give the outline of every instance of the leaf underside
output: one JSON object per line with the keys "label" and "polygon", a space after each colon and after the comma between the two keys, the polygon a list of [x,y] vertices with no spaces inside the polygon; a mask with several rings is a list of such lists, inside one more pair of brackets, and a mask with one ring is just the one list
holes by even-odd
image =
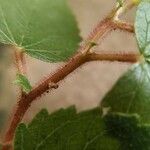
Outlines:
{"label": "leaf underside", "polygon": [[63,61],[67,59],[71,55],[75,52],[81,39],[79,35],[79,31],[74,17],[72,13],[67,4],[67,0],[27,0],[0,0],[0,19],[1,17],[0,26],[0,42],[7,44],[11,44],[16,45],[23,48],[26,53],[38,59],[45,61]]}

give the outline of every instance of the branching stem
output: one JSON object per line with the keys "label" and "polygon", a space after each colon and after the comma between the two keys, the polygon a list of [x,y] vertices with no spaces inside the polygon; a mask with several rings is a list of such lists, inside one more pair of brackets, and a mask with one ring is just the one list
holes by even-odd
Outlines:
{"label": "branching stem", "polygon": [[[65,78],[76,69],[87,62],[92,61],[106,60],[107,61],[117,61],[134,63],[138,60],[139,56],[138,54],[122,54],[119,53],[115,54],[108,54],[110,53],[101,54],[91,53],[90,50],[92,47],[91,43],[97,43],[99,39],[100,39],[106,35],[106,34],[115,29],[119,29],[130,32],[134,32],[133,26],[126,23],[118,22],[114,21],[114,17],[118,11],[119,9],[120,8],[115,8],[105,19],[98,24],[92,32],[84,43],[79,49],[76,55],[71,58],[66,64],[57,70],[52,74],[49,75],[46,79],[44,78],[41,83],[40,83],[35,87],[33,88],[31,92],[26,95],[22,95],[18,103],[17,108],[13,117],[12,118],[10,125],[7,131],[4,139],[4,143],[8,143],[12,141],[13,139],[16,128],[21,121],[32,102],[35,100],[48,90],[50,90],[53,88],[48,84],[52,83],[58,85],[59,82]],[[16,53],[17,62],[18,66],[18,70],[24,74],[24,70],[22,65],[20,64],[24,64],[24,60],[22,54],[23,53]],[[4,145],[3,150],[6,150],[5,147]]]}
{"label": "branching stem", "polygon": [[126,32],[134,33],[134,26],[131,24],[124,22],[117,20],[119,21],[114,20],[116,21],[112,21],[112,26],[113,24],[114,28],[119,29],[123,31],[128,31]]}

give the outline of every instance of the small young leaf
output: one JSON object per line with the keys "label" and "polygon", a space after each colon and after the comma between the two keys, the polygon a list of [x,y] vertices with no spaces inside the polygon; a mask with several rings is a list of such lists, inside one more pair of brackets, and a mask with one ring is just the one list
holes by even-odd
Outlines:
{"label": "small young leaf", "polygon": [[17,74],[16,81],[15,79],[14,84],[17,84],[21,86],[23,91],[26,93],[29,93],[31,91],[32,87],[29,81],[26,77],[27,76],[25,76],[21,74]]}
{"label": "small young leaf", "polygon": [[74,17],[72,13],[67,4],[67,0],[10,0],[0,0],[0,16],[1,20],[0,25],[0,42],[8,44],[15,44],[24,49],[26,53],[38,59],[45,61],[63,61],[67,59],[71,55],[75,52],[81,39],[79,35],[79,31]]}
{"label": "small young leaf", "polygon": [[141,53],[141,55],[142,53],[146,60],[149,60],[150,54],[150,10],[149,12],[150,8],[150,3],[148,2],[141,2],[139,6],[138,7],[138,8],[136,16],[135,28],[136,34],[137,39],[139,47]]}
{"label": "small young leaf", "polygon": [[101,117],[100,109],[96,108],[92,110],[87,111],[77,114],[75,108],[71,107],[67,109],[62,109],[49,115],[47,111],[46,110],[42,110],[33,120],[27,127],[26,126],[21,124],[18,128],[16,133],[15,140],[14,149],[16,150],[20,150],[24,149],[33,150],[33,149],[38,150],[50,150],[48,149],[55,150],[119,150],[120,145],[118,141],[114,139],[107,135],[104,125],[103,119]]}
{"label": "small young leaf", "polygon": [[103,100],[101,105],[103,106],[101,107],[106,107],[110,108],[110,111],[113,112],[120,112],[130,114],[136,113],[136,114],[140,115],[142,121],[146,123],[150,123],[150,91],[150,65],[147,63],[143,64],[137,64],[132,67],[124,76],[119,79],[115,86],[111,89]]}
{"label": "small young leaf", "polygon": [[[121,149],[124,150],[149,150],[150,148],[150,123],[149,125],[143,124],[141,123],[140,118],[138,115],[127,115],[119,113],[112,113],[114,114],[109,114],[106,116],[105,117],[106,128],[109,133],[110,134],[114,137],[116,137],[121,143]],[[110,129],[112,130],[109,130]]]}

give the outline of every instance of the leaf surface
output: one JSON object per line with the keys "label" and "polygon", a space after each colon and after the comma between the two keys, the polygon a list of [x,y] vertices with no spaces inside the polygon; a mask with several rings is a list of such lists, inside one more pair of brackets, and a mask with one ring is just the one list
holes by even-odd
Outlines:
{"label": "leaf surface", "polygon": [[150,51],[150,10],[149,12],[150,8],[150,3],[148,2],[141,2],[139,6],[138,7],[137,13],[136,16],[135,27],[136,35],[139,47],[141,54],[143,54],[143,55],[147,61],[148,59],[149,61]]}
{"label": "leaf surface", "polygon": [[126,74],[121,77],[111,90],[110,90],[106,96],[103,100],[101,105],[103,106],[101,107],[106,107],[110,109],[111,112],[120,112],[130,114],[136,113],[141,116],[141,119],[146,123],[150,123],[150,91],[150,65],[147,63],[143,63],[145,64],[137,64],[132,67]]}
{"label": "leaf surface", "polygon": [[150,125],[142,123],[139,116],[135,114],[129,115],[127,115],[119,113],[111,113],[113,114],[109,114],[105,117],[105,121],[107,128],[106,128],[110,135],[117,138],[121,143],[121,149],[124,150],[149,150],[150,148]]}
{"label": "leaf surface", "polygon": [[72,13],[67,4],[67,0],[27,0],[0,0],[0,19],[1,17],[0,25],[0,42],[7,44],[11,44],[16,45],[23,48],[26,53],[38,59],[45,61],[61,61],[65,60],[74,53],[81,39],[79,35],[79,31],[74,17]]}
{"label": "leaf surface", "polygon": [[149,150],[150,148],[150,91],[150,63],[149,59],[150,53],[150,14],[149,12],[150,8],[150,3],[146,2],[141,2],[138,8],[137,13],[135,26],[136,34],[137,39],[142,59],[136,64],[132,66],[130,70],[121,77],[114,86],[107,94],[102,101],[101,106],[105,111],[106,107],[108,111],[105,117],[105,122],[106,128],[110,135],[111,135],[120,141],[122,150]]}
{"label": "leaf surface", "polygon": [[21,74],[17,74],[16,81],[15,79],[14,84],[20,85],[22,88],[22,89],[25,93],[29,93],[31,91],[32,87],[29,81],[26,76],[25,76]]}
{"label": "leaf surface", "polygon": [[96,108],[92,110],[87,111],[77,114],[75,108],[71,107],[67,109],[62,109],[49,115],[47,111],[46,110],[42,110],[33,120],[27,127],[23,124],[19,125],[19,126],[16,133],[14,149],[17,150],[27,149],[30,150],[50,150],[48,149],[55,150],[95,150],[119,150],[119,146],[120,144],[115,140],[106,134],[106,132],[104,129],[104,123],[101,117],[100,109]]}
{"label": "leaf surface", "polygon": [[102,107],[109,107],[111,112],[120,112],[124,113],[129,114],[137,113],[145,123],[150,123],[150,114],[149,116],[150,110],[150,63],[149,65],[150,48],[150,3],[146,2],[141,2],[139,6],[138,7],[135,26],[136,34],[137,41],[139,45],[139,50],[141,54],[141,58],[142,58],[137,64],[133,65],[129,71],[119,79],[117,83],[114,86],[108,93],[102,102]]}

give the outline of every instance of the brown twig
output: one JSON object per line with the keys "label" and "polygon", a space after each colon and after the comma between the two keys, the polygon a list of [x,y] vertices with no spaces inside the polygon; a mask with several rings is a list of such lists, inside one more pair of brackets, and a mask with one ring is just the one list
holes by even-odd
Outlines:
{"label": "brown twig", "polygon": [[[107,33],[114,29],[118,28],[124,30],[131,32],[131,28],[129,29],[130,26],[126,25],[125,25],[121,27],[120,28],[121,24],[116,24],[112,19],[117,11],[118,11],[118,7],[110,13],[108,17],[99,23],[89,36],[86,41],[90,41],[89,42],[85,42],[79,49],[77,54],[73,57],[62,67],[52,74],[51,74],[39,84],[35,87],[34,87],[30,93],[26,95],[22,95],[19,102],[15,113],[12,119],[11,123],[5,136],[4,143],[6,143],[12,141],[17,125],[19,124],[27,110],[30,106],[32,102],[42,95],[46,91],[51,89],[51,88],[48,83],[53,83],[57,85],[57,84],[71,73],[77,68],[84,64],[84,63],[95,60],[104,60],[115,61],[136,62],[137,60],[136,53],[135,55],[131,55],[129,54],[125,56],[126,55],[110,54],[97,54],[93,53],[91,54],[89,50],[92,48],[91,43],[93,42],[95,43]],[[124,57],[128,57],[129,58],[124,58]],[[3,149],[4,150],[4,146]]]}
{"label": "brown twig", "polygon": [[30,106],[32,101],[34,100],[38,97],[42,95],[45,91],[49,90],[49,84],[50,82],[57,83],[62,80],[69,74],[84,63],[86,62],[86,57],[80,51],[80,53],[76,55],[71,59],[68,62],[68,63],[59,69],[53,74],[51,75],[36,87],[34,88],[33,89],[29,94],[24,97],[23,96],[19,102],[18,101],[18,106],[11,123],[10,126],[9,130],[8,130],[6,135],[5,138],[5,142],[7,142],[11,141],[14,135],[15,130],[18,124],[22,119],[25,113]]}
{"label": "brown twig", "polygon": [[104,53],[90,53],[88,56],[89,61],[116,61],[129,63],[133,63],[137,62],[140,58],[140,54],[135,53],[131,52],[130,53],[128,52],[129,53],[120,52],[114,53],[106,52]]}
{"label": "brown twig", "polygon": [[24,97],[19,101],[17,110],[14,116],[10,126],[11,126],[8,131],[5,138],[5,142],[6,140],[7,142],[12,140],[15,130],[18,124],[22,119],[25,113],[30,106],[33,101],[37,99],[36,98],[42,95],[45,91],[49,90],[49,86],[48,83],[50,82],[57,83],[62,80],[75,70],[77,68],[86,62],[93,61],[104,60],[111,61],[115,61],[128,62],[132,63],[137,61],[139,56],[138,54],[99,54],[93,53],[86,55],[80,52],[67,62],[66,65],[65,65],[59,69],[53,74],[46,79],[40,84],[32,90],[29,94]]}
{"label": "brown twig", "polygon": [[[19,74],[26,75],[27,75],[26,70],[27,70],[26,67],[26,62],[24,53],[22,49],[18,47],[12,46],[11,45],[12,49],[14,49],[15,63],[17,69]],[[19,97],[21,97],[27,94],[24,92],[23,91],[21,87],[20,88],[20,93]]]}
{"label": "brown twig", "polygon": [[[19,74],[26,75],[26,62],[24,54],[21,48],[14,46],[8,45],[9,48],[14,50],[14,53],[15,65],[17,69],[17,71]],[[3,149],[4,150],[11,150],[12,148],[11,143],[9,142],[5,143],[4,142]],[[25,94],[20,86],[20,89],[19,98],[22,97],[26,96],[26,92]],[[11,115],[10,118],[11,120]],[[13,117],[13,114],[12,115]]]}
{"label": "brown twig", "polygon": [[25,75],[26,73],[26,64],[25,57],[23,51],[19,48],[15,48],[15,53],[14,51],[15,55],[14,53],[15,57],[15,61],[16,67],[18,71],[18,73]]}
{"label": "brown twig", "polygon": [[[13,138],[15,131],[16,128],[18,124],[22,119],[25,113],[30,106],[32,102],[42,95],[45,92],[50,89],[49,84],[50,83],[57,83],[63,79],[69,74],[84,63],[86,62],[86,53],[91,47],[91,46],[90,42],[86,43],[86,41],[79,49],[77,54],[69,60],[67,64],[56,71],[55,73],[51,75],[51,74],[39,84],[35,87],[33,89],[30,93],[21,97],[14,115],[11,122],[10,126],[5,136],[4,143],[10,142]],[[106,33],[107,33],[113,29],[111,25],[112,24],[110,20],[106,19],[99,23],[93,31],[89,36],[87,41],[93,41],[95,42]]]}
{"label": "brown twig", "polygon": [[134,33],[134,26],[131,24],[125,22],[119,21],[112,21],[112,26],[114,26],[114,28],[118,29],[132,33]]}
{"label": "brown twig", "polygon": [[121,16],[127,12],[127,11],[131,9],[136,5],[135,2],[134,2],[131,0],[128,2],[124,3],[123,7],[119,7],[113,18],[115,19],[113,20],[119,20],[120,17],[123,17]]}

